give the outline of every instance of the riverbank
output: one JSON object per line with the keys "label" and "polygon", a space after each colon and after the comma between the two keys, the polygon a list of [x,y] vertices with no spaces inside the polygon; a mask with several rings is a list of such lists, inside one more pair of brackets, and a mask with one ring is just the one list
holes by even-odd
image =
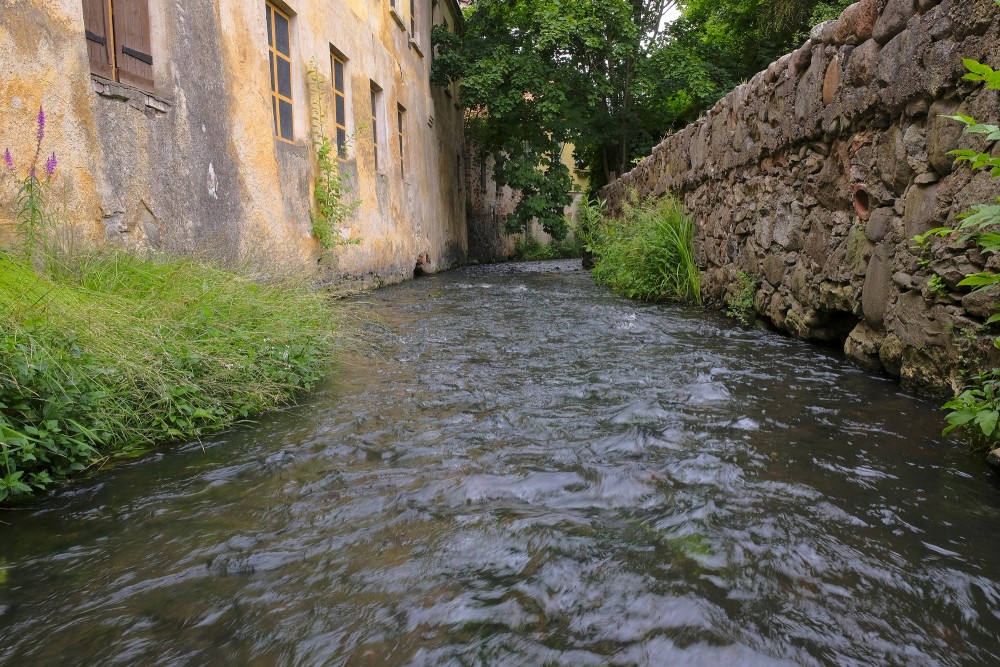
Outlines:
{"label": "riverbank", "polygon": [[9,254],[0,255],[0,503],[28,497],[65,478],[101,464],[109,457],[174,440],[193,439],[230,426],[265,410],[285,404],[329,373],[338,339],[337,310],[330,298],[298,279],[262,281],[188,259],[161,257],[140,259],[123,252],[101,252],[36,269]]}

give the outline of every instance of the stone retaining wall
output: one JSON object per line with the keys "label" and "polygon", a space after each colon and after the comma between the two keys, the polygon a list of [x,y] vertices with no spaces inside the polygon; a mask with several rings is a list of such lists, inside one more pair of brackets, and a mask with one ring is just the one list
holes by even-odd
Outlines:
{"label": "stone retaining wall", "polygon": [[955,164],[947,152],[961,146],[1000,153],[1000,148],[962,135],[960,125],[941,116],[960,112],[993,122],[1000,118],[1000,93],[963,80],[962,58],[972,58],[1000,68],[1000,9],[993,0],[864,0],[847,8],[839,19],[815,27],[808,42],[726,96],[702,119],[664,140],[647,159],[602,192],[614,212],[630,190],[643,197],[675,193],[697,221],[696,246],[706,301],[720,306],[735,289],[740,270],[759,280],[755,309],[778,328],[805,339],[842,343],[847,354],[874,368],[883,368],[914,390],[942,393],[954,390],[963,358],[989,353],[991,338],[980,331],[999,295],[971,294],[955,285],[966,273],[1000,269],[1000,257],[985,258],[965,245],[943,240],[921,257],[911,237],[934,227],[952,223],[974,203],[992,202],[1000,193],[1000,180]]}

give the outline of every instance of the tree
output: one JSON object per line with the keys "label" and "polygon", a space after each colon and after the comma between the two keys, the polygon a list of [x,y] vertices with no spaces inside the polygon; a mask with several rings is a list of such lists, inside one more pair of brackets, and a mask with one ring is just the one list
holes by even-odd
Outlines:
{"label": "tree", "polygon": [[[571,200],[569,171],[560,161],[562,145],[570,141],[576,148],[577,166],[587,173],[593,192],[627,170],[669,132],[693,120],[736,85],[803,40],[813,18],[839,12],[850,0],[549,0],[478,0],[466,14],[466,31],[460,36],[435,29],[434,38],[437,53],[431,78],[437,85],[460,79],[462,100],[468,110],[469,133],[483,152],[496,157],[496,182],[520,190],[523,197],[509,221],[509,228],[522,229],[535,217],[546,231],[559,239],[566,233],[561,208]],[[670,9],[680,9],[681,19],[668,24],[663,20]]]}

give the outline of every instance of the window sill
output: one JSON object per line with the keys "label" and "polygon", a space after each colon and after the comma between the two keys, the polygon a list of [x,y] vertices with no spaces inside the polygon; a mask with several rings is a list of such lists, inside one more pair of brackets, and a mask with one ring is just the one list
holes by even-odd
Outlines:
{"label": "window sill", "polygon": [[402,17],[399,14],[394,8],[389,8],[389,14],[398,25],[401,30],[406,30],[406,27]]}
{"label": "window sill", "polygon": [[422,58],[424,58],[424,53],[415,39],[411,37],[409,41],[410,48],[411,48]]}
{"label": "window sill", "polygon": [[131,85],[113,81],[92,73],[91,78],[92,87],[95,93],[102,97],[125,102],[133,108],[151,115],[163,115],[168,113],[173,103],[150,92]]}

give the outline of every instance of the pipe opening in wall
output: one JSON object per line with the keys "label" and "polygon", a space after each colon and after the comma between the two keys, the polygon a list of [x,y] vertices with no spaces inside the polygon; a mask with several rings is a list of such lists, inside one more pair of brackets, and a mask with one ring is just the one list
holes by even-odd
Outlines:
{"label": "pipe opening in wall", "polygon": [[871,209],[871,202],[869,194],[865,189],[859,189],[855,192],[854,199],[854,204],[857,215],[862,218],[867,218]]}

